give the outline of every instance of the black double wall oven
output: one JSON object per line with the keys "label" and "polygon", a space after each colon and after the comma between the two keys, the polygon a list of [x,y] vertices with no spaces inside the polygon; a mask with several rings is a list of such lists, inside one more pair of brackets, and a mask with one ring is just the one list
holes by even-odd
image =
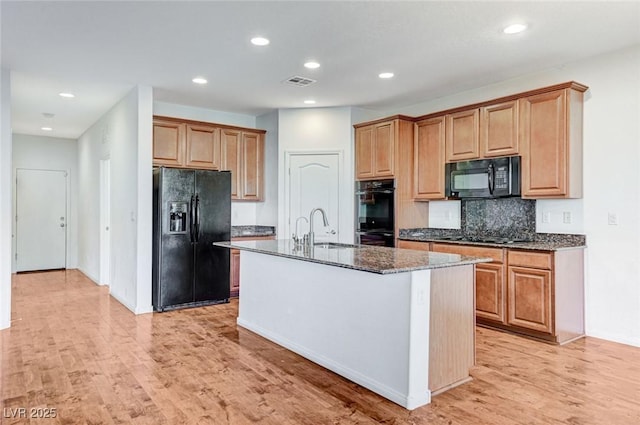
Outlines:
{"label": "black double wall oven", "polygon": [[394,202],[395,188],[393,179],[386,180],[364,181],[357,182],[356,193],[356,243],[367,245],[387,246],[392,247],[395,245],[394,233]]}

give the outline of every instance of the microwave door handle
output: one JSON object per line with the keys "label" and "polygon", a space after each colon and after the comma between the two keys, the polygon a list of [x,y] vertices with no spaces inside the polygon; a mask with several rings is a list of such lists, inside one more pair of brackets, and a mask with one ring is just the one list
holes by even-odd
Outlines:
{"label": "microwave door handle", "polygon": [[488,184],[489,192],[492,196],[494,191],[495,185],[495,170],[493,164],[488,165]]}

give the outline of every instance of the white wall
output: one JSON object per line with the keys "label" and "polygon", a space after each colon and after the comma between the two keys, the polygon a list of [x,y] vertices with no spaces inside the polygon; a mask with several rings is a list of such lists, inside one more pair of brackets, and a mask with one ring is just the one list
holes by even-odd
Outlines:
{"label": "white wall", "polygon": [[[13,152],[12,156],[13,162],[13,175],[12,182],[15,182],[16,170],[21,168],[26,169],[63,170],[68,173],[67,181],[68,185],[67,202],[67,243],[66,268],[77,268],[78,191],[78,172],[77,141],[73,139],[66,139],[40,136],[13,134]],[[16,238],[12,240],[12,273],[16,270],[15,254],[16,250]],[[15,236],[16,223],[14,214],[12,218],[13,233]],[[12,189],[13,195],[12,204],[15,209],[16,192]]]}
{"label": "white wall", "polygon": [[209,109],[163,102],[157,101],[153,101],[153,115],[181,118],[191,120],[200,121],[237,126],[251,128],[256,128],[256,117],[251,115],[233,113]]}
{"label": "white wall", "polygon": [[128,308],[136,313],[151,312],[151,255],[152,175],[151,171],[152,115],[152,95],[150,87],[136,87],[83,134],[78,141],[79,175],[79,196],[82,206],[78,232],[79,268],[98,283],[100,252],[99,209],[100,201],[99,164],[101,159],[110,159],[111,167],[111,258],[110,293]]}
{"label": "white wall", "polygon": [[11,106],[10,75],[9,70],[2,68],[0,72],[0,329],[9,328],[11,321],[11,243],[12,239],[11,228],[12,215],[11,198],[12,189],[11,180],[12,142],[10,110]]}
{"label": "white wall", "polygon": [[[424,103],[400,110],[388,111],[388,115],[399,113],[416,116],[568,81],[574,80],[591,87],[585,96],[584,113],[584,197],[578,200],[537,200],[537,232],[582,233],[587,234],[586,295],[586,330],[589,335],[633,345],[640,346],[640,230],[638,217],[640,217],[640,150],[640,46],[635,47],[579,61],[545,71]],[[618,226],[607,225],[609,212],[617,214]],[[563,211],[571,212],[572,224],[561,223]],[[542,223],[543,212],[551,212],[551,223]]]}
{"label": "white wall", "polygon": [[341,187],[339,202],[339,240],[343,242],[352,243],[354,238],[354,189],[353,185],[354,177],[352,109],[347,107],[334,108],[287,109],[279,111],[278,135],[279,139],[278,203],[278,227],[280,231],[279,238],[288,238],[285,234],[287,207],[284,203],[285,183],[285,168],[284,160],[286,151],[342,151],[343,173],[346,184]]}

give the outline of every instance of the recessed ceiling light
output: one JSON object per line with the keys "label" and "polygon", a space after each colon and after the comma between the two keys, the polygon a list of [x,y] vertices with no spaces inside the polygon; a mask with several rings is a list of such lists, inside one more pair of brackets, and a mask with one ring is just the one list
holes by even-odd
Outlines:
{"label": "recessed ceiling light", "polygon": [[255,37],[251,39],[251,43],[257,46],[265,46],[269,44],[270,42],[269,40],[263,37]]}
{"label": "recessed ceiling light", "polygon": [[198,84],[207,84],[208,81],[204,78],[200,77],[196,77],[192,79],[192,82]]}
{"label": "recessed ceiling light", "polygon": [[523,31],[527,28],[527,24],[517,23],[508,26],[503,29],[504,34],[514,34],[519,33]]}
{"label": "recessed ceiling light", "polygon": [[305,67],[309,69],[315,69],[320,67],[320,64],[314,61],[309,61],[304,64]]}
{"label": "recessed ceiling light", "polygon": [[390,72],[384,72],[379,74],[379,78],[384,79],[389,79],[393,77],[394,77],[394,73]]}
{"label": "recessed ceiling light", "polygon": [[48,127],[44,126],[46,127],[41,127],[41,130],[46,131],[52,131],[53,129],[52,127]]}
{"label": "recessed ceiling light", "polygon": [[74,94],[65,92],[61,92],[60,94],[59,92],[59,96],[67,98],[74,98],[75,96]]}
{"label": "recessed ceiling light", "polygon": [[304,103],[307,104],[315,104],[316,102],[315,100],[307,99],[309,100],[304,100]]}

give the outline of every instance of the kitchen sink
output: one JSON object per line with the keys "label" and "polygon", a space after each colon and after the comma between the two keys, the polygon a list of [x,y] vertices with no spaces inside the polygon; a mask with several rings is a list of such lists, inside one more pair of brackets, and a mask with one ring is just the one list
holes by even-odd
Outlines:
{"label": "kitchen sink", "polygon": [[315,243],[314,246],[316,248],[337,249],[352,248],[356,248],[360,247],[360,245],[331,242],[322,242],[318,243]]}

